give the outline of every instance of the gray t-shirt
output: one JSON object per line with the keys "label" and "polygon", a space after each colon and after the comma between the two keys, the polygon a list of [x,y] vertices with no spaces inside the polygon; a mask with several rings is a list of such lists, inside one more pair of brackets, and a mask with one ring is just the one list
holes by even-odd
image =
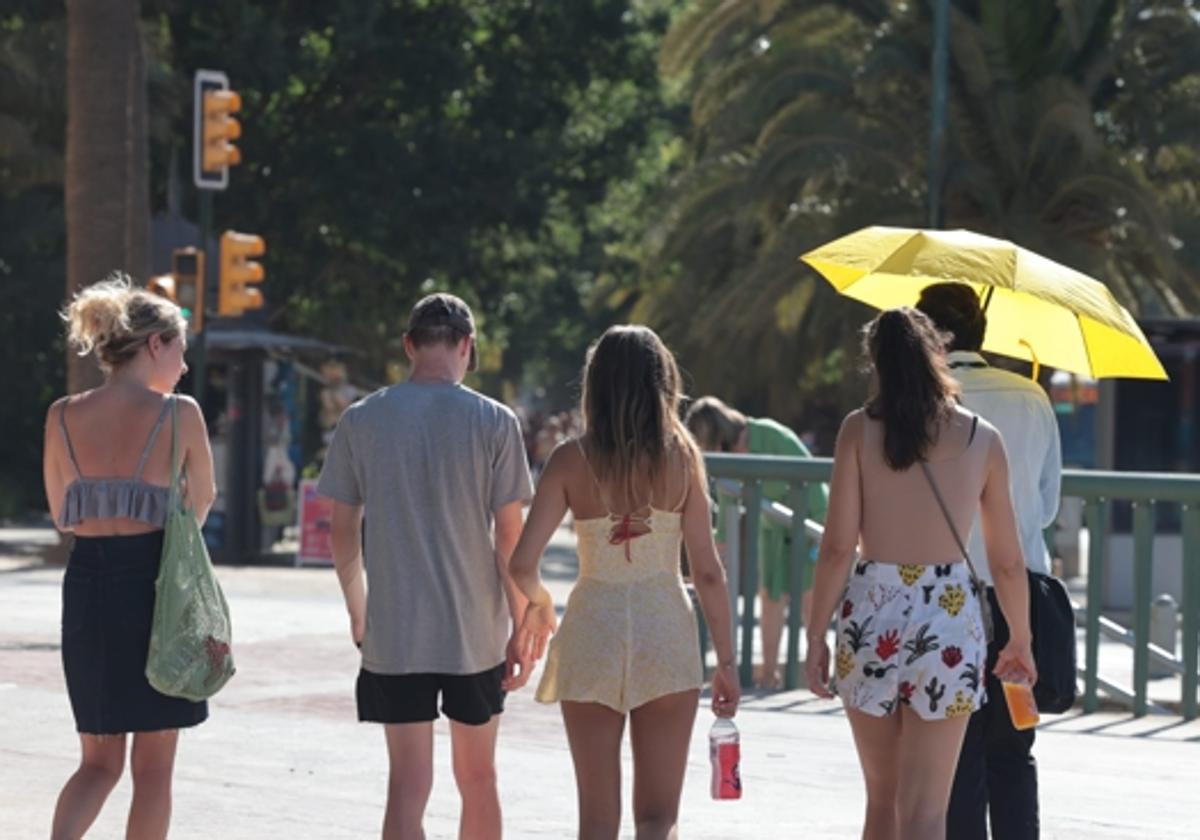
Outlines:
{"label": "gray t-shirt", "polygon": [[493,512],[511,502],[531,499],[532,486],[519,424],[512,410],[461,385],[405,383],[382,389],[349,407],[338,422],[318,484],[319,493],[342,503],[365,506],[364,558],[368,587],[367,624],[362,649],[364,669],[379,674],[439,673],[472,675],[502,663],[509,627],[507,604],[494,556]]}

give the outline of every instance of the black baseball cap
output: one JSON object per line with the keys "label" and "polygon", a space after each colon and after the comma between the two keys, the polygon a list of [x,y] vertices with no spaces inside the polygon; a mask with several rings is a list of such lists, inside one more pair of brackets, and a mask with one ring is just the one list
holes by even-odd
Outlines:
{"label": "black baseball cap", "polygon": [[[457,296],[447,293],[435,293],[422,298],[414,307],[411,313],[406,332],[411,335],[418,332],[448,327],[463,336],[476,336],[475,324],[471,310],[465,302]],[[471,344],[468,370],[475,371],[478,367],[478,358],[475,343]]]}

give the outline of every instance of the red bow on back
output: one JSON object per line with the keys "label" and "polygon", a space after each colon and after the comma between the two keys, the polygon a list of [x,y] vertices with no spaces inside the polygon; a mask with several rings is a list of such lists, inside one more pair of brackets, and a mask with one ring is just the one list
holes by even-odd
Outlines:
{"label": "red bow on back", "polygon": [[614,525],[609,538],[609,545],[623,545],[627,563],[632,563],[631,544],[634,539],[650,532],[650,527],[648,521],[648,516],[641,514],[625,513]]}

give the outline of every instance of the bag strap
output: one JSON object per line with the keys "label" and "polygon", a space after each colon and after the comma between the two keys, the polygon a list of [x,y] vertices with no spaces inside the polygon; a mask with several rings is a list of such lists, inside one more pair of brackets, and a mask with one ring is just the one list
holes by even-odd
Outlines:
{"label": "bag strap", "polygon": [[928,463],[922,460],[918,462],[931,488],[947,524],[966,563],[973,583],[980,592],[985,591],[982,581],[976,572],[967,550],[952,519],[947,506],[936,482],[929,468]]}
{"label": "bag strap", "polygon": [[170,403],[172,433],[171,454],[171,478],[170,493],[173,504],[179,504],[179,487],[181,471],[181,467],[178,461],[178,401],[176,396],[172,395],[169,399]]}

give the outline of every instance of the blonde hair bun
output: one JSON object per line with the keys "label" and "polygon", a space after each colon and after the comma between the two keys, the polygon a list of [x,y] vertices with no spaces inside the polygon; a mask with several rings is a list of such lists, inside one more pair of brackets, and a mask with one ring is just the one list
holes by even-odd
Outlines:
{"label": "blonde hair bun", "polygon": [[68,325],[68,341],[82,357],[95,351],[102,368],[110,370],[132,359],[153,333],[163,334],[165,340],[172,340],[187,329],[179,306],[168,299],[134,286],[128,274],[114,271],[104,280],[84,288],[77,293],[62,316]]}
{"label": "blonde hair bun", "polygon": [[68,340],[81,356],[87,355],[110,338],[119,336],[130,331],[130,323],[126,312],[132,291],[132,283],[127,274],[115,273],[104,280],[83,289],[75,295],[64,316],[69,326]]}

